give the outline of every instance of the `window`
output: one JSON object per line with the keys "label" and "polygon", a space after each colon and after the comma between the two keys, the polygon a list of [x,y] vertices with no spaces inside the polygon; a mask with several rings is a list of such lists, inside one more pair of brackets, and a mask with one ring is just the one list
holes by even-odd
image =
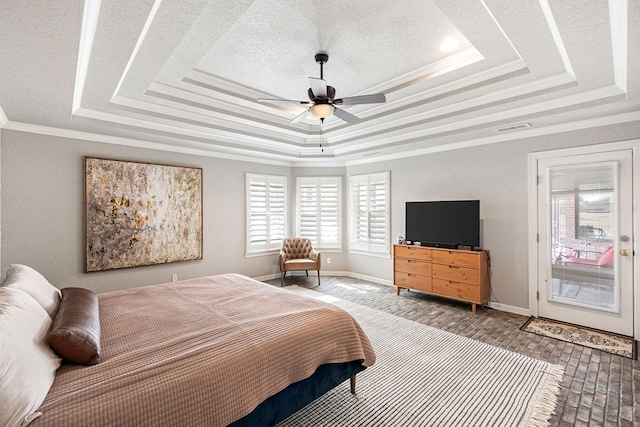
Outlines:
{"label": "window", "polygon": [[613,177],[614,173],[599,165],[588,165],[583,167],[558,167],[551,170],[550,180],[551,186],[551,235],[553,243],[552,259],[556,262],[563,262],[570,256],[598,261],[602,255],[613,243],[616,232],[614,227],[616,215],[615,210],[615,195]]}
{"label": "window", "polygon": [[340,249],[342,230],[341,220],[342,204],[342,182],[341,177],[298,177],[297,182],[297,200],[296,235],[310,239],[314,247],[320,249]]}
{"label": "window", "polygon": [[390,254],[390,237],[389,239],[390,227],[390,175],[388,171],[378,173],[352,176],[350,180],[350,250]]}
{"label": "window", "polygon": [[246,254],[253,254],[277,250],[281,248],[282,240],[287,234],[287,184],[286,177],[254,174],[246,174],[246,201],[247,211],[246,218],[247,222],[246,229]]}

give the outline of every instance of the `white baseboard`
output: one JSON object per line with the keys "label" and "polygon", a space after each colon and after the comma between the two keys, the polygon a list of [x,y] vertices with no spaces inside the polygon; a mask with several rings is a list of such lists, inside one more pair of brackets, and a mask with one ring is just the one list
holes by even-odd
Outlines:
{"label": "white baseboard", "polygon": [[[381,279],[376,277],[364,275],[347,271],[322,271],[321,269],[320,276],[330,276],[349,277],[362,280],[393,287],[394,286],[393,281]],[[485,304],[491,308],[497,310],[511,313],[528,317],[531,315],[529,309],[503,304],[494,301],[490,301]],[[280,278],[279,272],[271,275],[257,277],[253,278],[260,281],[270,280]]]}
{"label": "white baseboard", "polygon": [[487,306],[500,311],[503,311],[524,316],[529,317],[531,314],[529,309],[514,306],[503,304],[496,302],[490,301],[486,303]]}
{"label": "white baseboard", "polygon": [[370,281],[371,282],[389,286],[394,286],[392,281],[382,279],[375,277],[359,274],[358,273],[346,272],[345,276],[346,276],[362,280]]}
{"label": "white baseboard", "polygon": [[[320,276],[346,276],[353,277],[349,272],[343,271],[326,271],[320,270]],[[274,273],[274,274],[256,277],[252,278],[259,281],[271,280],[280,278],[280,273]],[[316,277],[315,269],[310,276]],[[296,274],[296,272],[290,271],[287,275]],[[362,277],[363,280],[369,280],[368,278]],[[374,281],[373,279],[369,281]]]}

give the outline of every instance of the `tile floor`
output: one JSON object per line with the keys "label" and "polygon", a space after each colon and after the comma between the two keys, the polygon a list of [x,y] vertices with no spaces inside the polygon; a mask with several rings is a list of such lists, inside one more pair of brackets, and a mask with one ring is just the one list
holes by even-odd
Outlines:
{"label": "tile floor", "polygon": [[[471,305],[434,296],[404,290],[397,297],[395,287],[387,286],[346,277],[322,277],[320,286],[316,287],[318,278],[295,274],[285,279],[285,285],[301,285],[337,297],[500,347],[560,365],[565,366],[565,375],[556,412],[551,421],[551,426],[640,426],[640,362],[595,350],[526,332],[519,329],[527,318],[522,316],[491,309],[479,309],[477,315],[472,316]],[[266,282],[280,287],[280,278]]]}

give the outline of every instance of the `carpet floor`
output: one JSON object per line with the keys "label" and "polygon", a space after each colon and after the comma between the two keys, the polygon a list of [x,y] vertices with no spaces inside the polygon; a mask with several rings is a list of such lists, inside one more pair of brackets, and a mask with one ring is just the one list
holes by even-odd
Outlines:
{"label": "carpet floor", "polygon": [[336,304],[352,314],[368,335],[377,353],[377,364],[357,375],[357,395],[350,395],[348,383],[337,387],[281,423],[279,427],[307,426],[547,426],[555,407],[564,370],[561,366],[542,361],[357,304],[303,288],[293,286],[286,289]]}
{"label": "carpet floor", "polygon": [[530,317],[521,328],[521,330],[556,339],[615,354],[636,360],[636,345],[633,338],[618,335],[553,320],[542,318]]}

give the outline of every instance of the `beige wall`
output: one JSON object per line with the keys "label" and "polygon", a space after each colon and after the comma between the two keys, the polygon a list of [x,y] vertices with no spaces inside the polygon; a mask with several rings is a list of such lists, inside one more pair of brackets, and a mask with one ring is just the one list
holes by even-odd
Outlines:
{"label": "beige wall", "polygon": [[[384,164],[371,164],[348,168],[347,175],[386,170],[391,170],[391,192],[392,198],[391,239],[405,233],[405,201],[433,200],[480,199],[481,233],[481,246],[490,251],[492,294],[501,304],[528,309],[528,249],[527,245],[528,215],[528,153],[568,147],[626,140],[640,138],[640,122],[626,124],[544,136],[443,152],[391,161]],[[392,281],[392,261],[376,259],[358,255],[349,255],[348,265],[351,272]]]}
{"label": "beige wall", "polygon": [[[2,199],[3,203],[2,236],[2,275],[6,273],[10,262],[33,266],[58,287],[77,286],[89,288],[99,292],[135,286],[170,281],[174,272],[181,279],[228,272],[241,272],[253,277],[276,273],[278,269],[276,256],[245,258],[245,219],[244,176],[246,172],[266,173],[290,176],[290,168],[165,152],[4,130],[2,134]],[[85,155],[109,158],[203,167],[203,260],[85,274],[83,268],[83,159]]]}
{"label": "beige wall", "polygon": [[[391,170],[392,227],[391,238],[404,234],[404,203],[411,200],[481,199],[481,237],[483,247],[491,251],[492,291],[501,304],[524,308],[528,307],[527,226],[527,154],[535,151],[640,138],[640,125],[631,123],[417,156],[410,158],[342,168],[291,168],[165,152],[5,130],[0,132],[1,214],[1,265],[3,275],[11,262],[32,265],[58,287],[79,286],[93,289],[99,292],[168,281],[175,272],[181,279],[228,272],[238,272],[257,277],[275,274],[278,270],[276,256],[244,258],[245,225],[244,172],[270,173],[288,176],[290,201],[293,207],[296,176],[343,175],[343,218],[344,222],[343,247],[347,247],[348,225],[347,181],[351,174]],[[85,274],[83,270],[82,204],[83,184],[83,159],[84,155],[202,167],[204,178],[204,259],[200,261]],[[333,258],[331,266],[323,265],[324,270],[347,271],[392,283],[392,260],[350,254],[344,250],[340,253],[322,254]],[[290,219],[291,231],[294,225],[292,208]]]}

